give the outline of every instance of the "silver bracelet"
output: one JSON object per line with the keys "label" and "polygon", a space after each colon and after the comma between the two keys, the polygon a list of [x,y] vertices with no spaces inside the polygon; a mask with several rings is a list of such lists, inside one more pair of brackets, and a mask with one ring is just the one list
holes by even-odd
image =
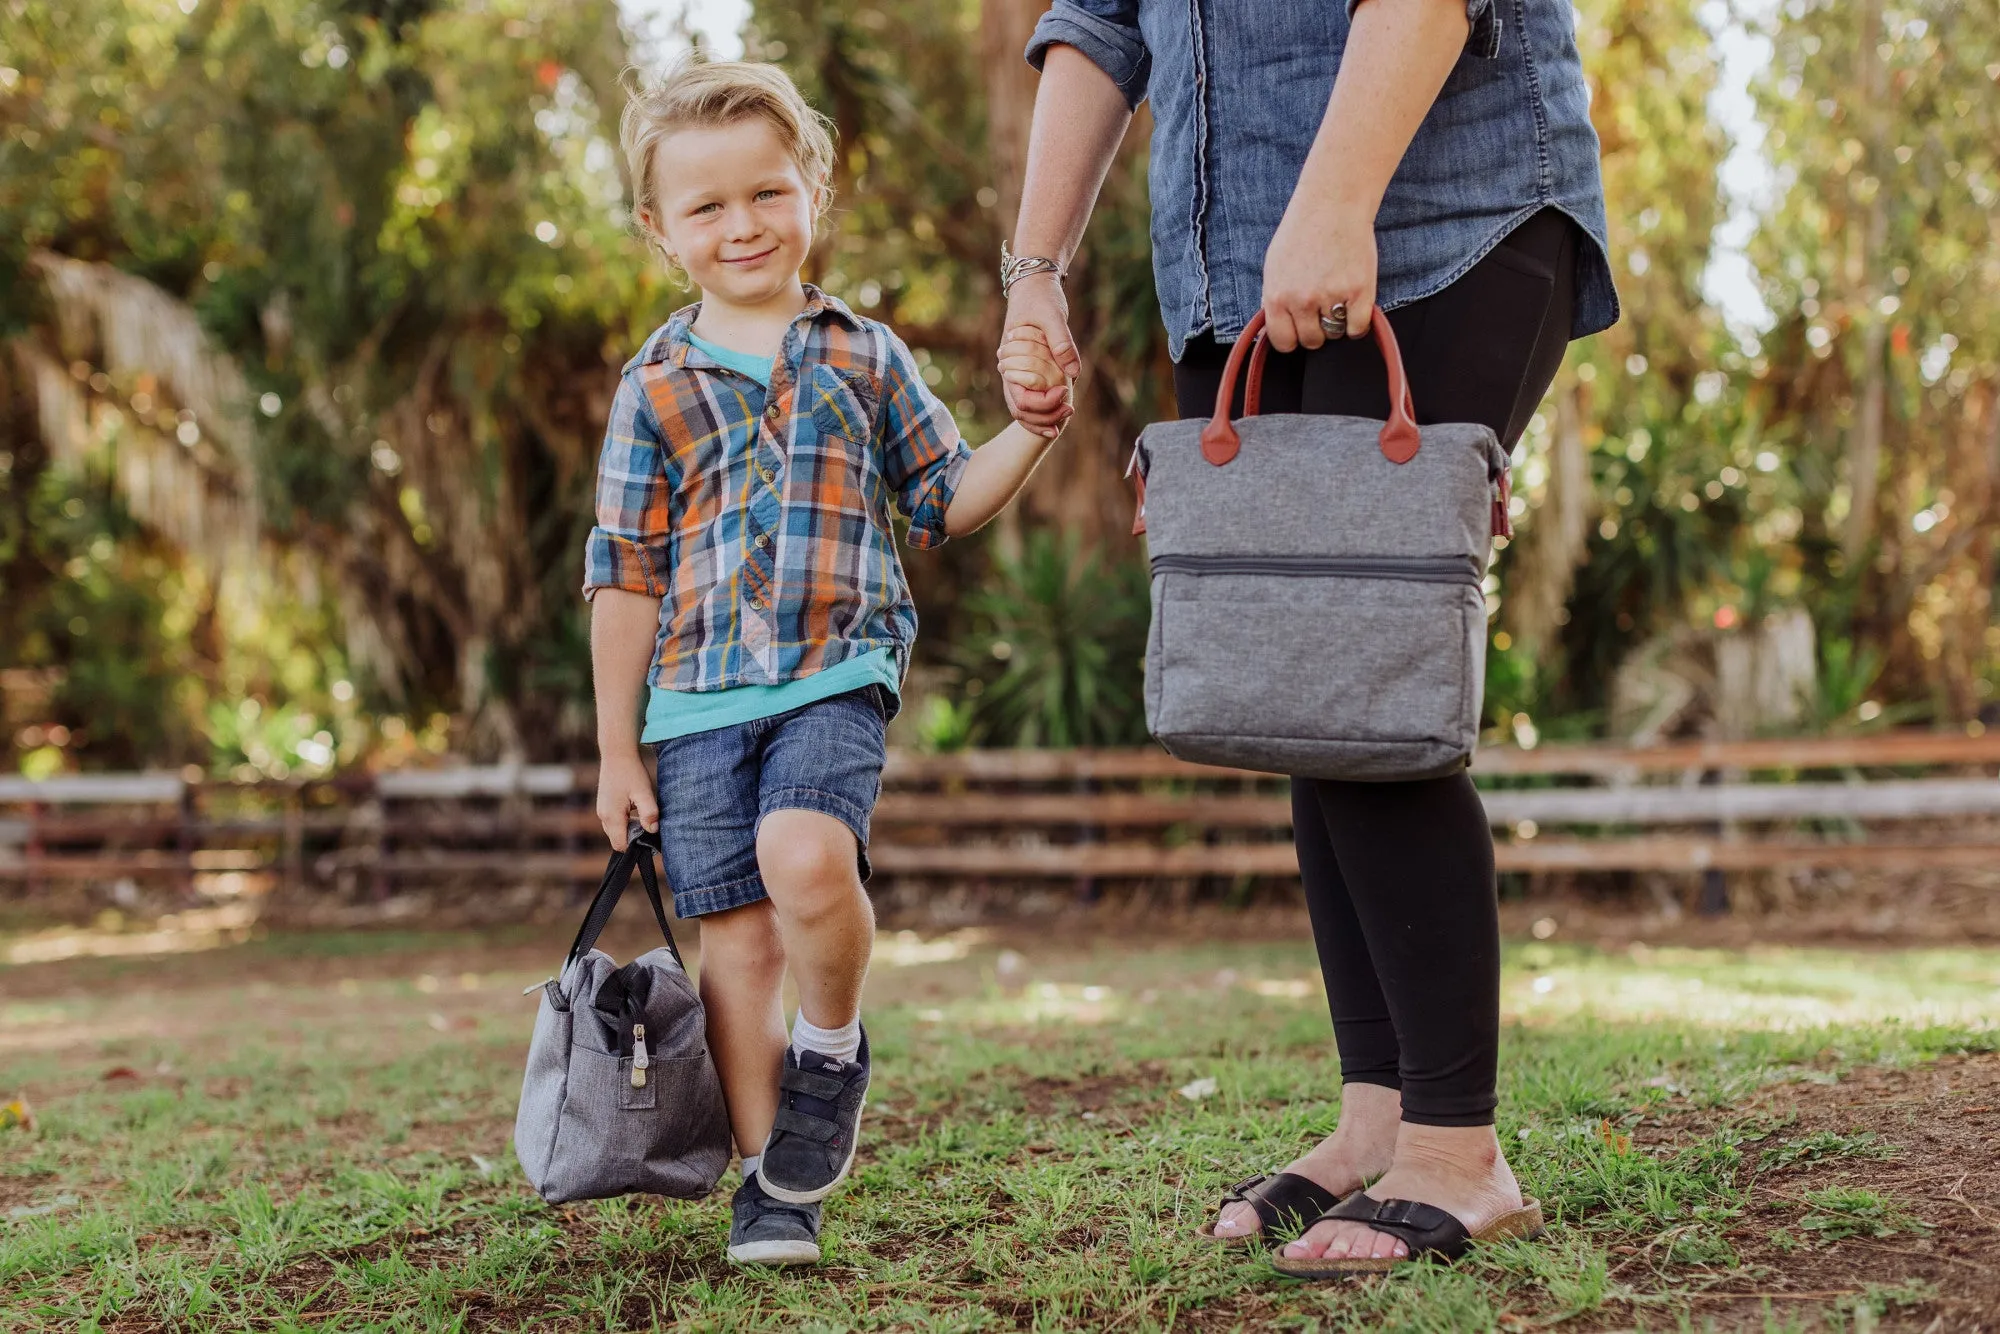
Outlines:
{"label": "silver bracelet", "polygon": [[1064,276],[1062,266],[1055,259],[1039,256],[1014,256],[1007,242],[1003,240],[1001,246],[1000,276],[1003,298],[1009,295],[1014,284],[1023,277],[1045,272],[1054,274],[1060,282]]}

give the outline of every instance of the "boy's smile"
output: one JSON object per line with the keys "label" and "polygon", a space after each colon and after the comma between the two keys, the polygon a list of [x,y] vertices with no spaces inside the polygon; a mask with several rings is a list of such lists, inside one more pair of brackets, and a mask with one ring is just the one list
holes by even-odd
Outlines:
{"label": "boy's smile", "polygon": [[734,308],[742,314],[779,309],[788,317],[804,302],[798,274],[812,243],[817,188],[807,181],[773,124],[759,116],[750,116],[726,125],[683,128],[663,138],[654,152],[660,216],[645,220],[659,235],[667,251],[701,289],[708,306]]}

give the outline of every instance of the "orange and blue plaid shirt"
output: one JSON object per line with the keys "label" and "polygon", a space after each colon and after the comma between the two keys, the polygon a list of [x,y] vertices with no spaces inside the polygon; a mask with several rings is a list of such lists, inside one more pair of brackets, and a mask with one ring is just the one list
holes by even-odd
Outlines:
{"label": "orange and blue plaid shirt", "polygon": [[925,550],[945,541],[945,515],[970,452],[947,409],[929,389],[910,350],[890,329],[808,285],[806,304],[785,335],[768,388],[721,366],[689,340],[698,305],[675,312],[623,369],[602,450],[596,489],[596,523],[586,543],[585,596],[610,586],[663,599],[650,684],[663,689],[700,691],[785,683],[888,646],[905,666],[918,621],[894,540],[892,505],[909,519],[908,545]]}

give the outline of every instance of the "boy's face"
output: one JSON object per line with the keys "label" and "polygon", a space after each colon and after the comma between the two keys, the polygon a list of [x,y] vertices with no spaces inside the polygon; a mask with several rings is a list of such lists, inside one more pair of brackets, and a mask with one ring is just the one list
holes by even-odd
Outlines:
{"label": "boy's face", "polygon": [[651,221],[674,257],[708,297],[752,306],[780,295],[795,281],[813,240],[814,192],[773,127],[761,117],[750,117],[726,126],[681,129],[664,138],[655,149],[654,172],[661,215]]}

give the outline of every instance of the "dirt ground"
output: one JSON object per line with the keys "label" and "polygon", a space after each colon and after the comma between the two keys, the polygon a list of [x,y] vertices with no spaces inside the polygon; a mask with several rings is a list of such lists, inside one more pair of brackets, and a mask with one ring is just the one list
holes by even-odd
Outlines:
{"label": "dirt ground", "polygon": [[[1746,1163],[1772,1163],[1755,1174],[1749,1206],[1725,1233],[1742,1263],[1736,1274],[1707,1294],[1717,1326],[1724,1328],[1756,1327],[1766,1302],[1777,1308],[1874,1287],[1908,1294],[1908,1310],[1885,1317],[1881,1327],[1942,1331],[1993,1329],[2000,1323],[2000,1054],[1986,1053],[1900,1069],[1864,1067],[1837,1082],[1790,1084],[1767,1089],[1726,1113],[1729,1124],[1765,1119],[1768,1131],[1741,1144]],[[1872,1191],[1906,1205],[1909,1217],[1886,1219],[1883,1236],[1856,1235],[1809,1247],[1797,1228],[1808,1196],[1841,1187]],[[1689,1141],[1716,1129],[1725,1118],[1709,1113],[1668,1114],[1640,1128],[1634,1136],[1641,1144],[1665,1146]],[[1832,1136],[1888,1155],[1807,1157],[1783,1164],[1787,1149],[1818,1135]],[[1651,1257],[1635,1248],[1612,1275],[1645,1265]]]}

